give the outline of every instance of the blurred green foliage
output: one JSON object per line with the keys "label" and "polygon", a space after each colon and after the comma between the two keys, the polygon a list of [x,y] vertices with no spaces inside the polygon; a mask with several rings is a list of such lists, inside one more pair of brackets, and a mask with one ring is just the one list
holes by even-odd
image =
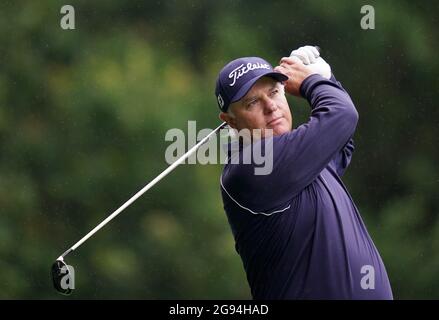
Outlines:
{"label": "blurred green foliage", "polygon": [[[62,1],[48,1],[1,1],[0,9],[0,299],[55,299],[61,297],[52,288],[48,269],[55,258],[168,166],[163,158],[169,142],[163,140],[169,128],[187,129],[187,120],[197,120],[198,128],[214,128],[219,124],[218,111],[213,93],[216,74],[225,63],[236,57],[251,55],[262,56],[274,64],[296,47],[307,44],[318,44],[337,77],[350,93],[360,113],[355,156],[345,179],[386,265],[396,298],[439,298],[439,226],[438,213],[439,111],[435,100],[439,83],[437,15],[438,2],[368,1],[376,10],[376,30],[360,29],[362,1],[150,1],[72,1],[76,15],[76,29],[67,31],[60,28]],[[220,165],[185,165],[178,168],[67,259],[76,269],[76,290],[72,298],[217,299],[248,299],[250,295],[244,272],[222,207],[219,185]],[[304,100],[289,98],[296,125],[307,120],[309,111]]]}

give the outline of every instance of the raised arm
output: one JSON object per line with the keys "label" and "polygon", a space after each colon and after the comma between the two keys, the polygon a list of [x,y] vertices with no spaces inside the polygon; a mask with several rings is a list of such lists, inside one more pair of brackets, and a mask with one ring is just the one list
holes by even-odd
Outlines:
{"label": "raised arm", "polygon": [[[327,79],[317,74],[310,75],[301,81],[288,74],[292,83],[285,83],[287,91],[296,95],[300,94],[307,99],[311,107],[311,115],[309,121],[288,133],[271,138],[273,145],[272,151],[273,167],[271,174],[259,176],[255,175],[252,167],[243,165],[230,166],[226,181],[222,182],[228,193],[233,196],[237,202],[256,212],[272,212],[282,208],[297,194],[314,181],[323,169],[333,160],[339,163],[348,163],[348,157],[338,156],[342,150],[346,151],[345,155],[348,156],[349,147],[349,141],[355,130],[358,119],[358,114],[349,96],[338,82]],[[295,68],[302,68],[293,64],[290,65],[293,73]],[[229,178],[234,183],[227,183]],[[285,73],[289,70],[281,70]],[[343,171],[345,167],[338,172]]]}

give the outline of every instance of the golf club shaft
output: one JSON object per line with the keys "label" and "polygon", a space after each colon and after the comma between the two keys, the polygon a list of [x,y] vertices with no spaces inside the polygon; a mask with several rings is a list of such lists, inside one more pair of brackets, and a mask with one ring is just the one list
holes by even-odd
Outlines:
{"label": "golf club shaft", "polygon": [[69,249],[62,254],[57,260],[61,260],[71,252],[78,248],[82,244],[98,231],[104,226],[135,201],[153,186],[191,155],[215,133],[227,124],[224,122],[194,146],[186,153],[177,160],[166,169],[163,172],[150,182],[133,196],[120,207],[87,234]]}

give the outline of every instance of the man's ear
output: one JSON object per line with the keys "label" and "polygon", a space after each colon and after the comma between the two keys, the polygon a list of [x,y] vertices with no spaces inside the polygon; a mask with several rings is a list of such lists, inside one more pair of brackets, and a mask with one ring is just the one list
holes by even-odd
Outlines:
{"label": "man's ear", "polygon": [[219,118],[223,121],[226,122],[229,126],[235,129],[236,129],[236,122],[233,116],[228,113],[224,112],[222,112],[219,114]]}

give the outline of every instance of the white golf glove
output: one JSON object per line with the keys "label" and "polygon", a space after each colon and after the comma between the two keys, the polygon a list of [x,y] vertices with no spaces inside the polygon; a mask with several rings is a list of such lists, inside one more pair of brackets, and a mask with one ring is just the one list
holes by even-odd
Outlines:
{"label": "white golf glove", "polygon": [[303,46],[291,52],[290,57],[298,59],[305,65],[314,71],[326,78],[330,80],[331,74],[331,68],[327,62],[322,58],[320,56],[318,49],[314,46]]}

